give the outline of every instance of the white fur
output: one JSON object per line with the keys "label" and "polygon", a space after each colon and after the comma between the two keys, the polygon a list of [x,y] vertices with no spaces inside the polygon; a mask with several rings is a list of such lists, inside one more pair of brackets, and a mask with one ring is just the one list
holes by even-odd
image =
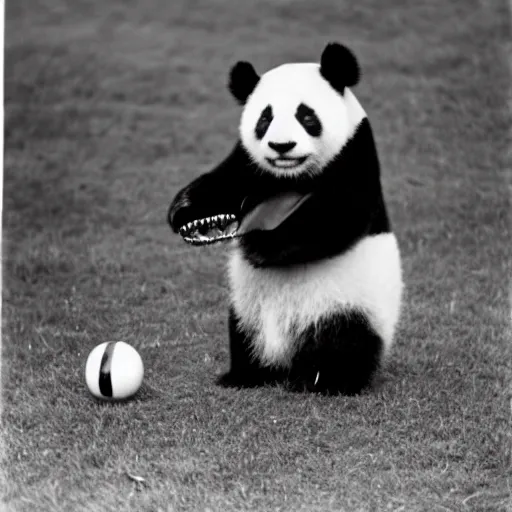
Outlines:
{"label": "white fur", "polygon": [[[313,173],[320,172],[340,151],[354,133],[358,125],[367,115],[352,92],[347,87],[343,96],[339,93],[321,76],[318,63],[293,63],[279,66],[262,75],[260,81],[246,103],[241,118],[239,127],[241,140],[251,156],[259,166],[277,175],[295,175],[305,172]],[[275,158],[279,155],[267,145],[269,141],[276,142],[297,142],[296,147],[285,156],[292,158],[309,157],[303,164],[276,170],[265,158]],[[323,129],[320,137],[313,137],[308,134],[294,116],[300,103],[304,103],[315,111],[321,121]],[[271,105],[274,118],[262,140],[256,139],[255,128],[262,111],[267,105]]]}
{"label": "white fur", "polygon": [[396,238],[391,232],[364,238],[348,252],[325,261],[277,269],[255,269],[246,261],[236,243],[229,261],[229,274],[232,292],[232,304],[244,328],[257,333],[254,349],[255,355],[265,363],[287,365],[297,347],[293,345],[293,330],[300,332],[318,321],[321,317],[353,308],[357,308],[366,312],[373,327],[383,340],[385,354],[389,351],[399,317],[403,287],[400,255]]}

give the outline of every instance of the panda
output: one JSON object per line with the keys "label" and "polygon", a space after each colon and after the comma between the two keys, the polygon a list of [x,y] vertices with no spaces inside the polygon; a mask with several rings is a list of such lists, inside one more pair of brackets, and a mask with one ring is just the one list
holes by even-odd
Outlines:
{"label": "panda", "polygon": [[[371,125],[364,110],[351,90],[360,81],[360,66],[353,52],[341,43],[329,42],[324,49],[319,63],[286,63],[259,75],[250,62],[238,61],[229,73],[228,89],[242,107],[238,139],[231,153],[211,171],[203,174],[179,191],[168,209],[168,221],[173,231],[182,235],[204,225],[221,240],[232,220],[240,221],[250,208],[280,194],[293,193],[303,198],[298,206],[273,229],[254,229],[230,240],[227,271],[230,293],[228,322],[231,364],[229,370],[218,379],[220,386],[241,388],[280,384],[291,390],[333,394],[355,395],[369,387],[391,348],[400,317],[403,289],[400,250],[388,216],[380,179],[380,165]],[[203,240],[210,239],[203,228]]]}

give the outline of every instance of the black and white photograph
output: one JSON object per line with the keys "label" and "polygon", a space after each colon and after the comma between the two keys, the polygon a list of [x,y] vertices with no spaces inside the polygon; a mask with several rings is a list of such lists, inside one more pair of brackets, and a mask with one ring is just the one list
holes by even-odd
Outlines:
{"label": "black and white photograph", "polygon": [[7,0],[2,7],[1,379],[0,511],[18,512],[512,512],[512,2],[508,0],[317,0],[110,0]]}

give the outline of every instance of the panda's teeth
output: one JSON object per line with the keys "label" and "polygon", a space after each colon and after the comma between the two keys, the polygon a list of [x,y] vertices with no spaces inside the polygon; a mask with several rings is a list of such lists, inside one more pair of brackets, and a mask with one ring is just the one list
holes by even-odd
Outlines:
{"label": "panda's teeth", "polygon": [[180,230],[179,230],[181,234],[188,234],[192,228],[193,225],[192,222],[190,222],[180,228]]}
{"label": "panda's teeth", "polygon": [[212,244],[219,241],[235,238],[238,227],[236,222],[237,216],[230,213],[220,214],[191,221],[181,227],[179,231],[185,241],[193,245],[201,245]]}

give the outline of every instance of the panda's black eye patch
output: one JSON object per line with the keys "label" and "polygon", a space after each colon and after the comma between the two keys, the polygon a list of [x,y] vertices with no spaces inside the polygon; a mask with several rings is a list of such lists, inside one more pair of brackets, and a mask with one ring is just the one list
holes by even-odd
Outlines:
{"label": "panda's black eye patch", "polygon": [[320,121],[314,110],[306,105],[302,103],[298,106],[297,111],[295,116],[298,121],[304,128],[309,135],[316,137],[320,136],[322,132],[322,126]]}
{"label": "panda's black eye patch", "polygon": [[257,122],[255,129],[255,134],[258,140],[262,139],[267,131],[273,119],[272,107],[269,104],[262,112]]}

